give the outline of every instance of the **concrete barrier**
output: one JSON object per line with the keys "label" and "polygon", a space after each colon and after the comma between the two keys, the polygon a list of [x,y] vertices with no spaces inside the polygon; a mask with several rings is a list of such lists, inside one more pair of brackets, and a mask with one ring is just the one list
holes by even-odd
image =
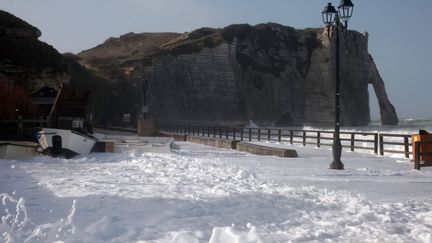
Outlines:
{"label": "concrete barrier", "polygon": [[91,151],[92,152],[110,153],[114,152],[114,147],[115,141],[97,141]]}
{"label": "concrete barrier", "polygon": [[277,148],[273,147],[260,145],[233,140],[217,138],[187,135],[168,133],[164,132],[160,132],[159,135],[164,136],[171,137],[175,139],[175,141],[185,141],[217,147],[229,149],[236,149],[240,151],[247,152],[258,155],[265,155],[283,157],[289,157],[294,158],[298,157],[296,150],[290,149]]}
{"label": "concrete barrier", "polygon": [[153,136],[157,133],[156,132],[153,119],[138,119],[137,124],[137,134],[140,136]]}
{"label": "concrete barrier", "polygon": [[161,136],[166,137],[170,137],[174,138],[175,141],[187,141],[187,138],[188,136],[184,134],[178,134],[163,132],[159,132],[158,135]]}
{"label": "concrete barrier", "polygon": [[240,142],[241,143],[237,143],[237,150],[259,155],[266,155],[282,157],[288,157],[297,158],[298,156],[296,150],[279,148],[272,147],[259,145],[250,143]]}
{"label": "concrete barrier", "polygon": [[212,146],[229,149],[236,149],[237,147],[237,143],[240,141],[226,139],[214,138],[209,137],[191,136],[187,136],[187,141],[194,143],[202,144]]}

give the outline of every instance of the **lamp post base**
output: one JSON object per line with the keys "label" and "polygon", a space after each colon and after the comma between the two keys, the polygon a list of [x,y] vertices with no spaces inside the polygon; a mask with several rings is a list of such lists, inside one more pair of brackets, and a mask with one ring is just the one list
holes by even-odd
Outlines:
{"label": "lamp post base", "polygon": [[332,150],[333,156],[333,161],[330,165],[330,169],[343,170],[344,168],[344,164],[340,161],[342,150],[342,146],[339,138],[339,134],[337,132],[337,135],[333,142]]}
{"label": "lamp post base", "polygon": [[344,170],[344,164],[340,161],[333,161],[330,165],[330,169],[343,170]]}

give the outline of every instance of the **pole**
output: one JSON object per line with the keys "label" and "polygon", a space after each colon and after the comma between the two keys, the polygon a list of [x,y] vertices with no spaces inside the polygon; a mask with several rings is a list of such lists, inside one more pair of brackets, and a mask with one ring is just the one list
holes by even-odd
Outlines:
{"label": "pole", "polygon": [[336,19],[336,25],[334,29],[335,31],[335,39],[336,43],[335,50],[336,59],[335,68],[335,77],[336,75],[335,82],[335,130],[333,138],[332,152],[333,156],[333,161],[330,165],[330,169],[344,170],[344,166],[340,159],[342,151],[342,147],[340,139],[340,69],[339,65],[340,59],[339,61],[340,55],[340,42],[339,38],[340,20],[337,13],[335,17]]}

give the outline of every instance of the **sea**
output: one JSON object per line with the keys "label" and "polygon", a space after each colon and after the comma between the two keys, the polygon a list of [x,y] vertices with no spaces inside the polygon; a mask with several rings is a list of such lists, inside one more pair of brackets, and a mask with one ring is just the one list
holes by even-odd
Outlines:
{"label": "sea", "polygon": [[403,118],[399,120],[399,124],[394,126],[386,125],[381,125],[381,120],[377,119],[373,120],[368,126],[360,127],[344,127],[340,129],[342,130],[351,131],[372,132],[384,133],[405,134],[418,134],[420,130],[424,130],[432,134],[432,119],[410,118]]}

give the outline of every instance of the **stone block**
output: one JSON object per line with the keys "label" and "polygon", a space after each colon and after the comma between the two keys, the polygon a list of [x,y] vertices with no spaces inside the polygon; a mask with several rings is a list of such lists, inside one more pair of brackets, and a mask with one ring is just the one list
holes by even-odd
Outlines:
{"label": "stone block", "polygon": [[187,136],[187,141],[194,143],[202,144],[212,146],[229,149],[236,149],[239,141],[235,140],[224,139],[208,137],[192,136]]}
{"label": "stone block", "polygon": [[139,136],[154,136],[156,132],[154,125],[154,121],[151,119],[139,119],[137,122],[137,131]]}
{"label": "stone block", "polygon": [[92,152],[112,153],[113,151],[114,153],[114,141],[97,141],[92,150]]}
{"label": "stone block", "polygon": [[237,144],[237,150],[259,155],[265,155],[283,157],[297,158],[298,156],[296,150],[290,149],[285,149],[266,146],[249,143],[241,142]]}

